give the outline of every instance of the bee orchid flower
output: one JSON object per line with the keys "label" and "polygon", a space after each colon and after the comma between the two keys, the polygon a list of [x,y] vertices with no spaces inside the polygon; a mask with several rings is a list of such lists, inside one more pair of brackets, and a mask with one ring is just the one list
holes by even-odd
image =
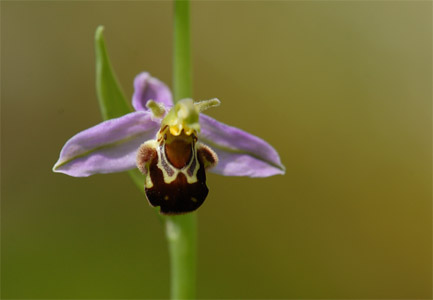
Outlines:
{"label": "bee orchid flower", "polygon": [[278,174],[284,174],[285,170],[275,149],[265,141],[240,129],[226,125],[202,113],[206,109],[219,105],[220,101],[216,99],[195,102],[190,99],[182,99],[174,105],[170,89],[162,82],[145,71],[135,78],[132,105],[136,111],[117,118],[108,120],[77,134],[67,141],[60,153],[60,157],[54,166],[53,171],[76,177],[86,177],[94,174],[119,172],[137,168],[145,175],[144,186],[148,201],[153,206],[160,206],[160,214],[179,214],[194,211],[203,203],[208,193],[205,170],[227,176],[267,177]]}

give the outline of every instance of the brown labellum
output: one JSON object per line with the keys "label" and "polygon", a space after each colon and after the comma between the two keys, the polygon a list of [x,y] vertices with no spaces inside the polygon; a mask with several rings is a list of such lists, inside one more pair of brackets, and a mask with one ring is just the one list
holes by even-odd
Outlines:
{"label": "brown labellum", "polygon": [[145,190],[146,196],[151,206],[160,206],[160,214],[169,215],[183,214],[194,211],[202,205],[208,193],[208,189],[206,185],[206,178],[205,169],[214,166],[217,161],[217,156],[210,148],[197,142],[195,135],[188,136],[183,133],[178,136],[173,136],[167,131],[161,130],[158,140],[146,142],[140,147],[137,157],[137,167],[147,176],[145,184]]}
{"label": "brown labellum", "polygon": [[203,167],[199,161],[200,166],[196,176],[197,177],[197,181],[193,183],[188,183],[187,178],[184,173],[179,173],[174,181],[167,183],[165,182],[163,172],[157,165],[157,160],[154,160],[149,167],[149,172],[148,176],[150,176],[153,184],[152,188],[145,188],[146,195],[149,202],[153,206],[160,206],[160,213],[170,215],[177,214],[181,214],[194,211],[203,203],[208,193],[208,189],[206,185],[206,175]]}

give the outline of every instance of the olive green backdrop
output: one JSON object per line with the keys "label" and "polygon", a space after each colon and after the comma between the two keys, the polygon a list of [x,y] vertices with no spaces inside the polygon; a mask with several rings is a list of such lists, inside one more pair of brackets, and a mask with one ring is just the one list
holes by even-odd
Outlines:
{"label": "olive green backdrop", "polygon": [[[224,1],[220,2],[192,2],[191,12],[194,77],[194,98],[199,99],[220,98],[223,105],[208,112],[220,120],[247,130],[267,140],[278,150],[287,169],[286,175],[262,179],[234,178],[209,175],[210,195],[199,211],[198,297],[207,299],[266,298],[350,298],[419,299],[432,297],[432,125],[432,3],[427,1],[316,1],[298,2]],[[1,299],[75,299],[166,298],[169,294],[169,264],[163,229],[154,211],[126,174],[97,175],[87,178],[74,178],[50,172],[65,141],[78,132],[101,121],[95,94],[93,34],[98,24],[103,24],[109,53],[115,70],[128,97],[132,95],[132,83],[135,75],[145,69],[171,86],[172,2],[128,1],[27,2],[1,1],[1,247]]]}

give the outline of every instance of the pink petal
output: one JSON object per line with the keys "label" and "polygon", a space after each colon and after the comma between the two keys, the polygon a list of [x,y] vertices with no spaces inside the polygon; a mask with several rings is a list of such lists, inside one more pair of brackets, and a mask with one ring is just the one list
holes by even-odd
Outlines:
{"label": "pink petal", "polygon": [[147,100],[153,100],[159,102],[163,104],[167,107],[173,105],[172,96],[171,92],[167,85],[162,82],[156,78],[152,77],[149,73],[145,72],[139,74],[135,77],[134,84],[134,92],[132,100],[132,105],[136,111],[147,110],[146,106]]}
{"label": "pink petal", "polygon": [[276,150],[270,144],[259,138],[242,130],[222,123],[206,115],[202,114],[200,116],[201,133],[199,135],[199,140],[208,145],[216,152],[219,158],[218,164],[208,171],[223,175],[233,176],[266,177],[285,173],[285,169]]}
{"label": "pink petal", "polygon": [[54,172],[64,173],[71,176],[78,177],[84,177],[99,173],[110,173],[128,170],[136,167],[136,154],[139,147],[142,143],[155,137],[160,125],[159,120],[153,120],[151,112],[143,111],[128,114],[118,118],[105,121],[95,126],[85,130],[77,134],[67,141],[61,151],[60,156],[53,169]]}

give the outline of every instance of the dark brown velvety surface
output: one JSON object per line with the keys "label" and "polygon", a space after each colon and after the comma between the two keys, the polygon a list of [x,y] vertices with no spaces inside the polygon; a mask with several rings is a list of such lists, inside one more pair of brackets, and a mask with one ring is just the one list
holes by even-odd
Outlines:
{"label": "dark brown velvety surface", "polygon": [[180,173],[174,181],[169,184],[165,183],[162,171],[157,166],[158,159],[154,159],[151,164],[149,170],[149,174],[153,183],[153,188],[145,188],[146,195],[149,202],[152,206],[161,206],[160,212],[167,215],[180,214],[190,212],[196,210],[204,201],[208,193],[208,189],[206,185],[206,176],[201,159],[198,160],[200,167],[197,173],[197,182],[189,184],[184,174]]}

